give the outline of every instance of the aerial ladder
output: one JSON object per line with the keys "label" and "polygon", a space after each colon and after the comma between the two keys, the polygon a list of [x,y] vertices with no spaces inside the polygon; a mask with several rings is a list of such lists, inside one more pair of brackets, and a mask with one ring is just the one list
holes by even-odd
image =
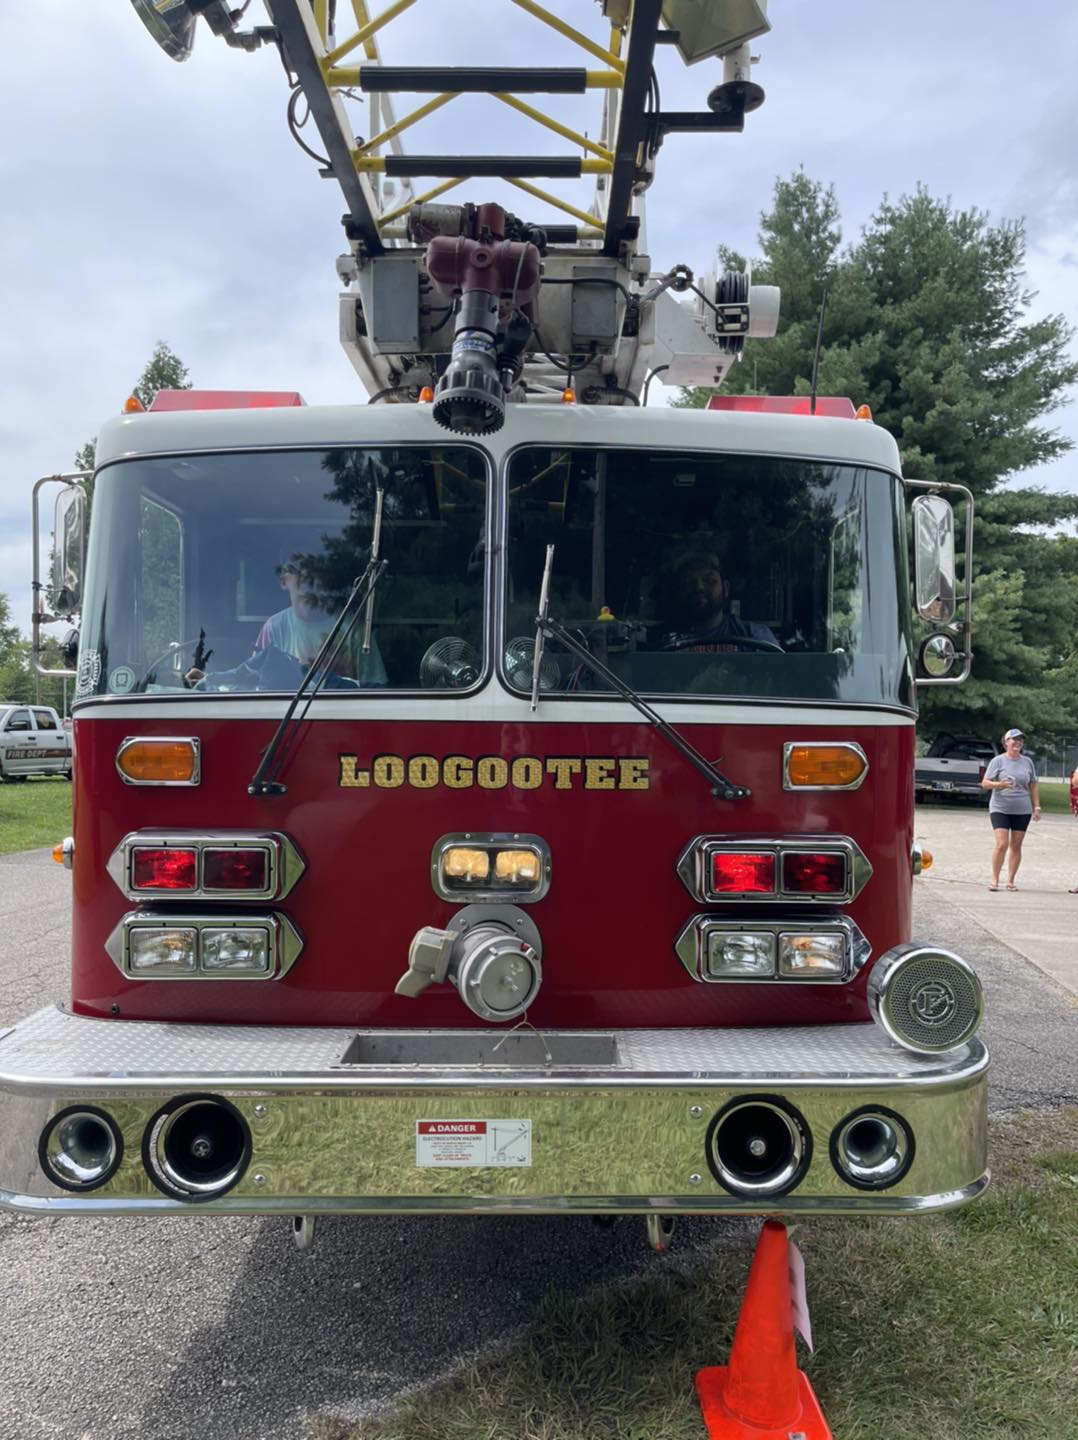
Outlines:
{"label": "aerial ladder", "polygon": [[[557,399],[569,388],[584,404],[638,404],[650,375],[671,386],[717,386],[749,337],[775,333],[779,292],[737,271],[697,278],[684,263],[656,273],[646,249],[644,201],[664,139],[672,133],[737,132],[765,97],[752,78],[751,41],[767,31],[766,0],[601,0],[573,8],[574,21],[599,20],[588,33],[532,0],[512,0],[446,21],[439,6],[427,11],[439,34],[472,55],[491,51],[526,54],[554,36],[574,65],[384,64],[380,45],[423,14],[417,0],[393,0],[377,15],[361,0],[263,0],[270,24],[243,29],[248,4],[233,9],[225,0],[132,0],[161,47],[176,61],[188,58],[199,18],[231,46],[248,52],[268,43],[280,52],[290,89],[287,112],[291,132],[343,194],[347,250],[339,259],[341,344],[372,401],[404,402],[432,396],[436,420],[455,432],[488,433],[502,426],[506,401]],[[442,135],[446,108],[468,96],[485,98],[492,112],[468,129],[500,136],[505,115],[544,134],[534,153],[406,153],[401,137],[418,128]],[[664,109],[655,70],[656,50],[673,46],[687,66],[714,57],[723,73],[701,110]],[[495,201],[450,203],[442,197],[469,181],[480,181]],[[594,137],[570,122],[597,91],[602,112]],[[565,181],[591,188],[590,196],[567,198]],[[358,101],[365,106],[362,136],[353,127]],[[317,132],[320,152],[304,136],[308,120]]]}

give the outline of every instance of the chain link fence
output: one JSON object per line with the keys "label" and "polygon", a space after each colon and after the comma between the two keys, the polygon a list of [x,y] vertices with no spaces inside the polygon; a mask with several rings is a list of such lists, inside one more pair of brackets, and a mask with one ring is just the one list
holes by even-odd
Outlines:
{"label": "chain link fence", "polygon": [[1045,741],[1037,745],[1033,752],[1039,775],[1045,779],[1067,779],[1078,767],[1078,735]]}

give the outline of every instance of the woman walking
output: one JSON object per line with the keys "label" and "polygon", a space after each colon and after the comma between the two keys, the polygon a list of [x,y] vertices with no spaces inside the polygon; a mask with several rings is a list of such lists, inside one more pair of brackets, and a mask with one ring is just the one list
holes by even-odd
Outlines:
{"label": "woman walking", "polygon": [[1019,729],[1011,728],[1002,736],[1006,753],[993,757],[980,784],[990,792],[989,815],[993,830],[990,891],[1000,890],[1000,875],[1005,855],[1007,860],[1007,891],[1017,891],[1015,880],[1021,862],[1022,846],[1031,819],[1040,821],[1041,812],[1037,773],[1033,762],[1022,753],[1024,737]]}

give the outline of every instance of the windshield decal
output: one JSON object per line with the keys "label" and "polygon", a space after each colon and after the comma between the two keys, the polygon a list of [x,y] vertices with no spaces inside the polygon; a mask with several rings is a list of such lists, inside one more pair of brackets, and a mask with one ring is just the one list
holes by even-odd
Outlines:
{"label": "windshield decal", "polygon": [[102,660],[100,652],[95,649],[87,649],[81,654],[78,665],[76,683],[76,698],[91,694],[96,690],[100,680],[102,669]]}

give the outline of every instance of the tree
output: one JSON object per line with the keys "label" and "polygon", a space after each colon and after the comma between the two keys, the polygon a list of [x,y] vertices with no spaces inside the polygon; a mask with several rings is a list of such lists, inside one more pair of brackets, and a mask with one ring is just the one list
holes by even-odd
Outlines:
{"label": "tree", "polygon": [[[733,368],[723,388],[738,393],[808,394],[822,297],[827,294],[818,376],[818,393],[845,395],[871,406],[875,419],[896,437],[907,477],[965,484],[975,495],[974,670],[967,685],[921,690],[922,728],[1000,731],[1009,723],[1046,736],[1076,727],[1078,717],[1073,680],[1078,669],[1078,541],[1052,532],[1078,514],[1078,495],[1014,486],[1013,478],[1068,451],[1072,443],[1044,422],[1065,402],[1078,370],[1067,349],[1075,333],[1060,315],[1029,319],[1032,296],[1021,283],[1026,241],[1019,221],[993,225],[980,210],[961,211],[919,189],[894,203],[885,198],[857,241],[843,250],[834,192],[800,173],[776,183],[772,208],[761,220],[762,259],[753,265],[754,280],[783,287],[781,331],[774,341],[747,341],[743,363]],[[703,405],[711,391],[685,391],[679,404]],[[739,258],[720,249],[723,262],[736,264]]]}
{"label": "tree", "polygon": [[11,618],[10,601],[6,595],[0,593],[0,700],[24,698],[19,694],[25,666],[25,646],[18,626]]}
{"label": "tree", "polygon": [[[63,688],[61,679],[50,677],[35,677],[32,666],[30,642],[22,636],[19,626],[11,619],[11,607],[9,597],[0,593],[0,701],[38,702],[61,710],[63,702]],[[50,639],[45,642],[43,662],[49,669],[60,665],[58,642]]]}
{"label": "tree", "polygon": [[[148,408],[157,392],[164,389],[182,389],[191,388],[187,368],[164,341],[158,341],[150,358],[130,392],[138,399],[144,408]],[[75,453],[75,468],[91,472],[84,484],[86,490],[88,502],[92,502],[96,439],[96,436]]]}

